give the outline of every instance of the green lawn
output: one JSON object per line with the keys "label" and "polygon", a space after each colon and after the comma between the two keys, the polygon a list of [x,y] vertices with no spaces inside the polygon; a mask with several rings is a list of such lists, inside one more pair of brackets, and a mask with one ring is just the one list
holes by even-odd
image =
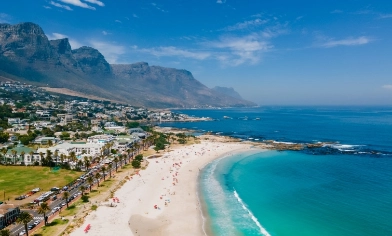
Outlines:
{"label": "green lawn", "polygon": [[41,192],[45,191],[49,191],[53,186],[61,187],[71,182],[77,178],[83,173],[79,172],[62,169],[55,172],[50,171],[49,167],[29,166],[0,166],[0,201],[4,198],[4,190],[6,194],[6,199],[13,199],[19,195],[26,194],[33,189],[38,187],[41,188]]}

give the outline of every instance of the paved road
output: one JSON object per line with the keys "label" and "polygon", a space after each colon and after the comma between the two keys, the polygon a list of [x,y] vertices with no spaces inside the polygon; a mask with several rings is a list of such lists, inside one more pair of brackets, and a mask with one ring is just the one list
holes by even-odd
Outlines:
{"label": "paved road", "polygon": [[[66,200],[62,200],[62,193],[58,193],[60,194],[57,194],[57,199],[50,202],[49,207],[53,210],[47,214],[46,214],[49,218],[49,220],[60,212],[65,209],[66,205]],[[69,202],[69,206],[70,205],[79,199],[81,196],[80,186],[85,186],[87,190],[89,186],[89,184],[85,181],[81,181],[71,186],[68,190],[70,194],[70,199],[72,195],[74,198]],[[26,211],[30,213],[33,217],[33,220],[28,223],[28,227],[30,225],[34,225],[34,222],[37,220],[41,222],[32,229],[33,230],[37,229],[40,227],[44,225],[44,219],[43,215],[39,215],[36,210],[23,210],[21,211]],[[20,235],[21,232],[24,231],[24,225],[20,224],[17,225],[11,229],[11,235],[16,235],[14,236]],[[100,174],[102,174],[100,169],[96,169],[98,170],[91,170],[93,176],[96,172],[100,172]],[[115,172],[116,169],[114,164],[114,166],[111,170],[111,172]],[[53,209],[57,207],[61,208],[60,209],[59,211],[54,211]],[[108,177],[109,174],[108,169],[106,172]],[[95,185],[97,181],[95,181],[93,185]],[[30,235],[32,231],[29,231],[29,235]],[[118,164],[120,167],[120,162]]]}

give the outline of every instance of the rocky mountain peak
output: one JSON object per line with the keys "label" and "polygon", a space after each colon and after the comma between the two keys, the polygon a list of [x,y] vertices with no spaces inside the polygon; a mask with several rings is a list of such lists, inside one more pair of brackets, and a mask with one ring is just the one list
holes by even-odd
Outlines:
{"label": "rocky mountain peak", "polygon": [[83,72],[92,74],[101,73],[109,73],[111,72],[111,68],[109,64],[105,59],[103,55],[96,49],[90,47],[84,46],[78,49],[72,50],[72,53],[75,59],[79,64],[82,68]]}

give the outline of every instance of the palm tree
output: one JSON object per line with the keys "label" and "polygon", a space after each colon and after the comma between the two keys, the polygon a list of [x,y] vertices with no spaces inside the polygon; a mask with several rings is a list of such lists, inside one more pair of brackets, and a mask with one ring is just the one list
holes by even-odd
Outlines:
{"label": "palm tree", "polygon": [[129,162],[130,162],[130,154],[132,151],[132,149],[128,148],[126,151],[128,155],[127,157]]}
{"label": "palm tree", "polygon": [[124,161],[123,155],[120,155],[118,158],[120,163],[120,167],[124,166],[123,165],[123,159]]}
{"label": "palm tree", "polygon": [[14,158],[14,166],[16,163],[16,157],[17,151],[15,150],[11,150],[12,155]]}
{"label": "palm tree", "polygon": [[40,159],[43,166],[46,161],[44,161],[44,156],[43,158],[44,154],[41,152],[39,153],[40,157]]}
{"label": "palm tree", "polygon": [[90,175],[87,179],[88,184],[89,182],[89,188],[91,193],[91,188],[94,181],[93,177],[91,176]]}
{"label": "palm tree", "polygon": [[84,163],[86,171],[88,171],[89,165],[90,167],[90,162],[87,156],[84,156]]}
{"label": "palm tree", "polygon": [[47,203],[43,202],[44,203],[41,203],[39,208],[38,209],[37,213],[39,214],[43,214],[44,218],[44,222],[46,226],[47,222],[46,213],[50,211],[51,209]]}
{"label": "palm tree", "polygon": [[62,164],[63,164],[65,157],[65,155],[64,154],[60,154],[60,160]]}
{"label": "palm tree", "polygon": [[72,162],[73,160],[73,163],[76,159],[76,154],[73,150],[71,153],[70,151],[70,158]]}
{"label": "palm tree", "polygon": [[25,152],[23,150],[20,155],[22,157],[22,161],[20,162],[24,162],[24,160]]}
{"label": "palm tree", "polygon": [[59,153],[60,152],[56,149],[54,153],[55,160],[56,164],[58,161]]}
{"label": "palm tree", "polygon": [[82,193],[82,197],[84,194],[84,190],[85,192],[86,188],[83,184],[82,186],[81,184],[80,189]]}
{"label": "palm tree", "polygon": [[98,171],[95,175],[95,177],[97,180],[98,188],[99,186],[99,181],[101,177],[100,173]]}
{"label": "palm tree", "polygon": [[106,167],[104,166],[102,166],[101,169],[103,176],[105,182],[105,175]]}
{"label": "palm tree", "polygon": [[83,165],[83,161],[82,160],[78,160],[77,165],[78,168],[80,169]]}
{"label": "palm tree", "polygon": [[109,163],[108,165],[109,175],[110,173],[110,177],[111,179],[112,167],[112,163]]}
{"label": "palm tree", "polygon": [[34,151],[30,151],[29,153],[32,163],[34,161],[34,162],[36,161],[32,159],[34,158],[33,157]]}
{"label": "palm tree", "polygon": [[21,212],[18,217],[16,221],[18,223],[24,224],[25,228],[26,234],[28,236],[28,231],[27,224],[31,221],[33,220],[33,216],[30,213],[26,212]]}
{"label": "palm tree", "polygon": [[47,149],[46,158],[47,162],[50,168],[52,165],[53,159],[52,158],[52,154],[51,150]]}
{"label": "palm tree", "polygon": [[9,229],[4,229],[0,231],[0,236],[11,236],[11,233]]}
{"label": "palm tree", "polygon": [[117,164],[119,161],[117,157],[115,157],[113,161],[115,162],[115,163],[116,173],[118,169],[118,165]]}
{"label": "palm tree", "polygon": [[5,153],[6,154],[7,153],[7,149],[6,148],[2,148],[1,151],[2,155],[3,154],[5,166],[7,164],[6,157]]}
{"label": "palm tree", "polygon": [[71,194],[67,191],[66,191],[64,192],[63,193],[63,198],[66,200],[67,208],[69,207],[68,203],[69,205],[68,199],[70,195]]}

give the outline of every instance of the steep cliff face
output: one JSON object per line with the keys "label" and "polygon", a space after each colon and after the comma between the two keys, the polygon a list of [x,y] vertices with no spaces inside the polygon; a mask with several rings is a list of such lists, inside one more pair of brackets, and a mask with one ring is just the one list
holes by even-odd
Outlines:
{"label": "steep cliff face", "polygon": [[38,25],[31,23],[25,23],[21,24],[13,25],[4,24],[0,24],[0,53],[5,56],[13,60],[24,62],[26,61],[31,63],[39,61],[55,60],[55,56],[56,57],[51,49],[51,46],[46,36],[43,31]]}
{"label": "steep cliff face", "polygon": [[195,79],[189,71],[149,65],[143,62],[139,63],[122,65],[110,65],[99,51],[90,47],[82,47],[72,51],[68,39],[48,40],[44,32],[38,25],[31,23],[23,23],[18,25],[0,24],[0,75],[10,77],[26,82],[31,82],[41,85],[56,87],[63,87],[87,94],[91,94],[105,98],[129,103],[141,106],[156,107],[190,107],[213,106],[251,106],[256,104],[243,100],[231,97],[208,88]]}
{"label": "steep cliff face", "polygon": [[89,74],[95,74],[99,73],[106,74],[110,74],[111,72],[111,68],[109,64],[105,59],[103,55],[97,50],[93,48],[84,46],[80,48],[73,50],[72,51],[73,56],[78,63],[84,73]]}
{"label": "steep cliff face", "polygon": [[238,92],[236,92],[233,88],[229,87],[224,87],[216,86],[213,88],[211,88],[215,91],[229,96],[235,98],[239,99],[243,99]]}
{"label": "steep cliff face", "polygon": [[238,99],[219,93],[217,93],[207,87],[194,78],[191,72],[185,70],[181,70],[156,66],[149,66],[148,63],[142,62],[141,63],[118,65],[111,65],[116,81],[129,89],[136,100],[137,97],[145,97],[147,106],[160,107],[189,107],[212,106],[254,106],[255,104],[242,99]]}

